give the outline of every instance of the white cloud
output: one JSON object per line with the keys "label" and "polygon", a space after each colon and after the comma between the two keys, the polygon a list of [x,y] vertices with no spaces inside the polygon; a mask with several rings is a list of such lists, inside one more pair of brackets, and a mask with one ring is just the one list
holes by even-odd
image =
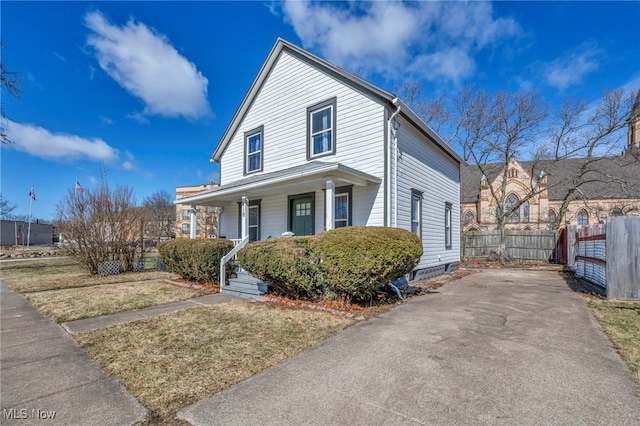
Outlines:
{"label": "white cloud", "polygon": [[100,67],[127,91],[145,103],[143,115],[158,115],[166,117],[176,117],[181,116],[191,119],[195,119],[211,114],[207,98],[208,80],[199,72],[194,64],[179,54],[166,37],[155,30],[131,19],[127,24],[121,27],[110,24],[101,12],[90,12],[85,17],[85,24],[93,33],[88,36],[87,42],[93,48]]}
{"label": "white cloud", "polygon": [[443,79],[458,82],[473,75],[476,67],[474,56],[479,50],[497,45],[520,34],[521,30],[517,22],[508,18],[494,18],[491,4],[483,2],[372,2],[362,3],[356,2],[342,3],[286,1],[282,8],[285,19],[290,23],[305,47],[318,50],[323,57],[353,71],[361,69],[391,77],[405,76],[408,70],[417,77],[434,80]]}
{"label": "white cloud", "polygon": [[585,43],[570,51],[545,66],[544,76],[548,84],[561,90],[568,88],[570,86],[581,83],[584,76],[598,68],[598,62],[601,55],[601,51],[595,43]]}
{"label": "white cloud", "polygon": [[59,133],[53,133],[46,129],[30,124],[22,124],[7,120],[5,125],[8,136],[14,143],[3,146],[25,152],[35,157],[64,161],[82,159],[86,159],[110,163],[118,160],[119,151],[110,146],[100,138],[89,139],[74,135]]}
{"label": "white cloud", "polygon": [[110,125],[114,123],[113,120],[108,117],[100,115],[99,118],[104,124]]}

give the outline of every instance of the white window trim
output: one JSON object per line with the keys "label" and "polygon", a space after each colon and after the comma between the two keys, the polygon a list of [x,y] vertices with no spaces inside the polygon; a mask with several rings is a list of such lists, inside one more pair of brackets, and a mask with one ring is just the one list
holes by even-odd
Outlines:
{"label": "white window trim", "polygon": [[[336,126],[337,114],[336,110],[337,104],[337,98],[335,97],[315,105],[307,109],[307,160],[318,158],[324,156],[336,154],[336,145],[337,137]],[[330,127],[319,132],[313,133],[313,119],[314,115],[328,109],[330,110],[331,123]],[[330,149],[319,153],[314,153],[314,148],[313,137],[329,131],[331,132]]]}
{"label": "white window trim", "polygon": [[338,229],[337,223],[340,222],[344,222],[344,227],[345,227],[349,226],[350,222],[350,217],[349,212],[350,208],[350,203],[351,201],[348,192],[343,192],[339,193],[336,193],[335,198],[336,199],[335,206],[336,210],[338,205],[337,201],[338,197],[342,197],[342,196],[346,197],[347,202],[346,217],[347,218],[338,219],[337,216],[337,210],[334,214],[334,227]]}
{"label": "white window trim", "polygon": [[[411,231],[417,235],[422,241],[422,204],[423,192],[411,189],[410,215]],[[417,208],[417,221],[414,221],[414,199],[417,199],[418,203]],[[414,230],[414,224],[417,224],[417,230]]]}
{"label": "white window trim", "polygon": [[[264,147],[264,125],[244,133],[244,174],[246,175],[255,173],[263,171]],[[253,152],[249,152],[249,142],[250,138],[257,136],[255,135],[260,135],[260,149]],[[249,158],[254,155],[259,155],[259,167],[254,170],[250,170],[250,163]]]}

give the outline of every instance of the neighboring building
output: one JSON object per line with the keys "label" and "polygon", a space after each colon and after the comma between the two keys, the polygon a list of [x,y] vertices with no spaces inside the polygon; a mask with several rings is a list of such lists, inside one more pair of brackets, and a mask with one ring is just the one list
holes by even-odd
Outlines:
{"label": "neighboring building", "polygon": [[54,226],[51,224],[40,223],[36,221],[32,222],[29,227],[29,222],[16,220],[0,220],[1,246],[17,245],[21,246],[32,245],[37,245],[52,244],[54,239]]}
{"label": "neighboring building", "polygon": [[[175,237],[179,239],[190,238],[191,232],[191,217],[192,205],[177,203],[180,199],[193,196],[208,190],[218,187],[218,185],[213,183],[193,186],[182,186],[176,188],[176,224]],[[199,239],[214,238],[218,237],[218,209],[211,206],[195,205],[196,215],[196,230],[195,237]]]}
{"label": "neighboring building", "polygon": [[[640,215],[640,162],[638,156],[640,152],[640,101],[636,100],[629,124],[627,146],[624,153],[617,157],[603,157],[594,162],[584,180],[589,181],[580,186],[580,190],[570,203],[562,225],[571,224],[584,225],[605,222],[607,216]],[[505,228],[509,229],[550,229],[558,214],[563,199],[567,194],[577,170],[585,164],[584,159],[569,159],[556,162],[520,162],[512,158],[507,171],[506,205],[516,202],[532,192],[531,187],[540,184],[540,192],[517,210]],[[489,184],[497,190],[503,181],[504,169],[501,165],[489,165],[484,167],[489,176],[484,176],[477,165],[464,165],[461,169],[461,222],[464,231],[496,229],[496,201],[491,195]]]}
{"label": "neighboring building", "polygon": [[220,186],[186,198],[184,203],[224,208],[220,220],[220,236],[247,241],[278,237],[288,232],[297,235],[308,235],[344,226],[392,226],[415,232],[423,241],[424,253],[414,274],[420,277],[443,272],[459,266],[460,168],[461,158],[396,96],[286,41],[278,39],[210,159],[221,164]]}

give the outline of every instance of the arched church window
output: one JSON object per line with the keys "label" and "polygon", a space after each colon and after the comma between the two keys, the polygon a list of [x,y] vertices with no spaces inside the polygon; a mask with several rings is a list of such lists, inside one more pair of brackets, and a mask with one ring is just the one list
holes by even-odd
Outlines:
{"label": "arched church window", "polygon": [[578,212],[577,219],[577,224],[581,226],[584,226],[589,224],[589,217],[587,212],[583,209],[582,209]]}

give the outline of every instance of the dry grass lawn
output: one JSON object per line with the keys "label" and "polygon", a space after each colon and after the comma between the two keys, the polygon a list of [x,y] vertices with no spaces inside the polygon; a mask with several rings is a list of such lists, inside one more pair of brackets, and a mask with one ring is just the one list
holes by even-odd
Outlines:
{"label": "dry grass lawn", "polygon": [[74,288],[25,294],[26,299],[43,313],[59,323],[137,309],[189,299],[207,294],[212,291],[180,287],[164,282],[146,280],[148,281],[133,281],[121,283],[99,285],[90,287]]}
{"label": "dry grass lawn", "polygon": [[315,311],[285,309],[241,302],[211,307],[195,308],[77,335],[76,339],[109,373],[119,379],[150,411],[150,423],[169,423],[178,410],[217,393],[304,350],[350,325],[351,321],[337,316]]}
{"label": "dry grass lawn", "polygon": [[121,283],[133,281],[158,280],[174,277],[177,275],[166,272],[152,270],[126,273],[104,277],[87,275],[85,270],[71,258],[45,258],[44,259],[4,262],[0,266],[3,281],[12,289],[20,293],[28,293],[70,288],[80,288],[106,284]]}
{"label": "dry grass lawn", "polygon": [[588,301],[588,305],[610,339],[616,349],[627,364],[632,372],[637,383],[640,385],[640,302],[631,302],[615,301],[593,298]]}

